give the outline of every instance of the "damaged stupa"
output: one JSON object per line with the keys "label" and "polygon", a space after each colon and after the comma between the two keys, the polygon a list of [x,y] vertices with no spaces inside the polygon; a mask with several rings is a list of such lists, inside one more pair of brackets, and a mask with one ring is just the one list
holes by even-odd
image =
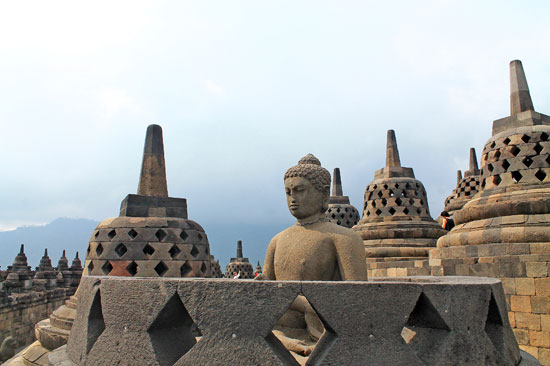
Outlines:
{"label": "damaged stupa", "polygon": [[460,169],[457,174],[457,187],[453,191],[451,195],[447,197],[445,201],[444,210],[452,216],[454,212],[460,209],[479,191],[480,183],[480,172],[477,161],[476,153],[474,148],[470,148],[470,152],[469,169],[464,172],[464,176],[463,178]]}
{"label": "damaged stupa", "polygon": [[394,130],[388,130],[387,135],[386,162],[385,167],[375,172],[374,180],[367,185],[364,197],[363,215],[359,223],[353,228],[361,235],[366,251],[369,277],[428,275],[430,272],[428,264],[428,253],[436,244],[437,239],[447,233],[439,224],[434,221],[430,215],[427,196],[423,184],[415,178],[413,169],[401,166]]}
{"label": "damaged stupa", "polygon": [[429,253],[432,275],[465,275],[498,277],[503,281],[509,312],[509,318],[520,346],[538,358],[542,364],[550,364],[550,280],[549,275],[550,255],[550,117],[534,110],[522,64],[517,60],[510,62],[511,109],[510,116],[493,122],[492,135],[484,147],[481,159],[481,190],[454,215],[456,225],[449,234],[439,239],[436,248]]}

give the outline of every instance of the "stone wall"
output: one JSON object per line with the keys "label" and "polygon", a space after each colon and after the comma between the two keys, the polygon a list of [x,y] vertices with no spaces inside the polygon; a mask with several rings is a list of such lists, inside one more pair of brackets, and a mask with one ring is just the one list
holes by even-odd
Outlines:
{"label": "stone wall", "polygon": [[18,293],[7,296],[0,302],[0,337],[2,340],[5,336],[10,335],[15,338],[19,346],[27,345],[35,341],[34,328],[35,324],[41,320],[48,318],[53,311],[60,306],[74,293],[74,289],[57,288],[40,292],[35,291],[24,293]]}
{"label": "stone wall", "polygon": [[507,319],[504,295],[500,281],[488,278],[458,277],[431,277],[427,276],[363,282],[266,281],[217,279],[92,277],[83,277],[80,287],[77,314],[67,346],[68,354],[73,362],[90,365],[111,364],[138,365],[298,365],[273,332],[274,326],[300,294],[307,299],[323,323],[325,330],[309,357],[307,364],[340,365],[431,365],[440,364],[467,365],[520,365],[520,352]]}
{"label": "stone wall", "polygon": [[[521,349],[525,350],[537,358],[544,365],[550,365],[550,243],[497,243],[499,244],[455,246],[433,249],[430,254],[430,263],[433,275],[484,276],[496,277],[501,279],[503,283],[508,311],[509,320]],[[501,220],[496,218],[492,220]]]}

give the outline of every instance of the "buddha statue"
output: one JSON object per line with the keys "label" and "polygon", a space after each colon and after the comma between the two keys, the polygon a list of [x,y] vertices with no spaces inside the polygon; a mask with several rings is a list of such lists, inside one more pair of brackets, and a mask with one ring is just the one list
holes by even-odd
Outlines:
{"label": "buddha statue", "polygon": [[[279,233],[271,241],[266,252],[263,273],[256,278],[262,280],[331,281],[339,280],[350,281],[367,281],[366,256],[361,238],[355,231],[338,225],[327,220],[325,214],[329,200],[331,175],[314,155],[308,154],[299,161],[298,165],[292,167],[285,172],[284,180],[287,202],[290,212],[297,220],[296,224]],[[324,331],[324,327],[311,306],[303,296],[299,296],[282,317],[273,331],[287,349],[301,356],[308,356]]]}

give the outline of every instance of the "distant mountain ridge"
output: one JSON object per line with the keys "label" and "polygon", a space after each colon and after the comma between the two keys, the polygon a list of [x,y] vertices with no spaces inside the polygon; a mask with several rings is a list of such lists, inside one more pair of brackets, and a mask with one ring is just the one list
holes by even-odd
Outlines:
{"label": "distant mountain ridge", "polygon": [[40,226],[23,226],[11,231],[0,232],[0,265],[2,270],[7,269],[7,266],[12,264],[14,259],[18,252],[21,244],[25,244],[25,252],[27,256],[29,265],[33,268],[39,265],[40,260],[43,255],[45,248],[48,248],[48,253],[54,267],[57,263],[62,254],[62,250],[66,250],[69,264],[75,256],[76,251],[79,251],[80,259],[84,260],[89,239],[94,229],[100,222],[88,219],[58,218],[48,224]]}

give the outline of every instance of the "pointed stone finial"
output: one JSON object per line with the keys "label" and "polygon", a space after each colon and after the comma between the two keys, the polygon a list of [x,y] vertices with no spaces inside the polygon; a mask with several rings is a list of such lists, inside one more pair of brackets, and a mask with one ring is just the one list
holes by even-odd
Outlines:
{"label": "pointed stone finial", "polygon": [[236,257],[239,258],[243,258],[242,241],[240,240],[238,240],[237,245],[237,253]]}
{"label": "pointed stone finial", "polygon": [[18,253],[23,254],[24,254],[24,244],[21,244],[20,248],[20,252]]}
{"label": "pointed stone finial", "polygon": [[332,196],[343,196],[342,184],[341,180],[340,169],[335,167],[333,175],[333,179]]}
{"label": "pointed stone finial", "polygon": [[510,101],[511,115],[530,110],[534,110],[527,82],[521,61],[519,60],[510,61]]}
{"label": "pointed stone finial", "polygon": [[45,247],[44,256],[48,256],[48,249],[46,248]]}
{"label": "pointed stone finial", "polygon": [[461,170],[457,170],[457,185],[459,185],[462,179],[462,174]]}
{"label": "pointed stone finial", "polygon": [[66,250],[63,250],[62,257],[66,257]]}
{"label": "pointed stone finial", "polygon": [[479,171],[477,159],[476,155],[475,148],[470,148],[470,153],[469,170],[473,172],[477,172]]}
{"label": "pointed stone finial", "polygon": [[398,149],[394,130],[387,130],[387,137],[386,160],[386,167],[401,167]]}
{"label": "pointed stone finial", "polygon": [[163,141],[162,128],[158,125],[152,124],[147,129],[140,177],[138,189],[138,195],[164,197],[168,197]]}
{"label": "pointed stone finial", "polygon": [[75,257],[75,259],[79,259],[79,253],[77,250]]}

